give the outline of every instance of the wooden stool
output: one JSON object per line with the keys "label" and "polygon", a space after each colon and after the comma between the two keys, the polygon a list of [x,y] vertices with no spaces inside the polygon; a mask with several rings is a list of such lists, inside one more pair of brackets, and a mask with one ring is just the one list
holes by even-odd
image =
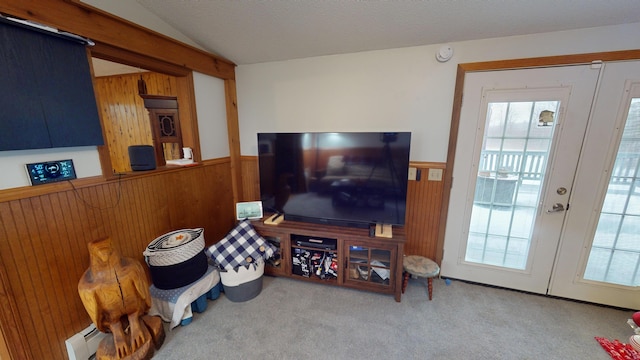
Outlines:
{"label": "wooden stool", "polygon": [[410,275],[413,275],[419,278],[427,278],[429,300],[432,300],[433,284],[433,278],[439,275],[440,269],[437,263],[432,260],[425,257],[414,255],[404,256],[403,265],[403,273],[404,273],[402,289],[402,293],[404,293],[407,286]]}

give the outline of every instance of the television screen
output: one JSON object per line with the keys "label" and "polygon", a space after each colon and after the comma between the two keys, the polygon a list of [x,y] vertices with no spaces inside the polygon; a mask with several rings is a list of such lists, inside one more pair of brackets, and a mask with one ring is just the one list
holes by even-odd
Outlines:
{"label": "television screen", "polygon": [[335,225],[366,228],[373,224],[404,225],[405,218],[411,132],[329,132],[323,133],[258,133],[258,142],[260,187],[261,198],[265,211],[283,213],[286,220],[301,221]]}

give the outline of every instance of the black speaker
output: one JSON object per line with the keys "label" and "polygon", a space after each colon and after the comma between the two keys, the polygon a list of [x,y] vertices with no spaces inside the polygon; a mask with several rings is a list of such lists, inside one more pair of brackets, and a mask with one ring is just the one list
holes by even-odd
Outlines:
{"label": "black speaker", "polygon": [[128,150],[131,168],[133,171],[152,170],[156,168],[156,164],[155,157],[154,147],[150,145],[133,145],[128,147]]}

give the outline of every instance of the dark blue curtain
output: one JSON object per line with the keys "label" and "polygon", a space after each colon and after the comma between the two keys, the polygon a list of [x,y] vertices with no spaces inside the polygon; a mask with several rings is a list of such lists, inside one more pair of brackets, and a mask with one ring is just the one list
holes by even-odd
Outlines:
{"label": "dark blue curtain", "polygon": [[13,150],[102,145],[103,140],[85,45],[79,42],[42,30],[37,30],[3,19],[0,22],[0,150]]}

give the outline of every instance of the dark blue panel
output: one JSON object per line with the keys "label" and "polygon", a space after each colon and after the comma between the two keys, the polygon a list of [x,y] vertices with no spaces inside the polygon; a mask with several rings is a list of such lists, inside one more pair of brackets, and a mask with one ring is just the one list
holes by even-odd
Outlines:
{"label": "dark blue panel", "polygon": [[4,95],[0,101],[0,132],[0,150],[102,145],[103,140],[85,46],[76,42],[10,24],[0,23],[0,68],[5,69],[0,76],[0,89]]}
{"label": "dark blue panel", "polygon": [[40,103],[38,91],[34,92],[33,87],[37,87],[37,81],[32,70],[37,67],[34,57],[25,54],[25,49],[22,45],[22,39],[29,41],[37,38],[33,36],[22,37],[24,30],[11,26],[0,24],[0,76],[0,150],[13,150],[51,147],[48,131]]}

